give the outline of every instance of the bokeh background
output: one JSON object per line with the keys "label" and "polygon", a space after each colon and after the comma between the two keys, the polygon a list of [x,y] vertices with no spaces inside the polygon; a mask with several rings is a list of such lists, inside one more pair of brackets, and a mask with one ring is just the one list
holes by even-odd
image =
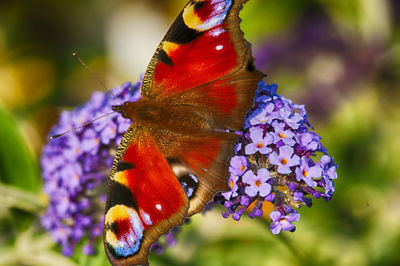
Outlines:
{"label": "bokeh background", "polygon": [[[176,245],[161,255],[151,254],[150,264],[158,265],[400,265],[400,2],[396,0],[250,0],[241,13],[246,38],[253,43],[253,51],[258,68],[268,75],[265,81],[279,84],[279,93],[299,104],[305,104],[317,133],[323,137],[323,143],[339,165],[335,194],[331,202],[316,199],[312,208],[303,207],[300,211],[301,217],[295,233],[283,233],[279,236],[272,236],[265,221],[244,218],[238,222],[222,218],[220,210],[214,210],[204,215],[196,215],[190,224],[183,226]],[[186,0],[156,0],[20,1],[2,0],[0,4],[0,265],[108,265],[100,243],[97,256],[89,257],[77,251],[71,259],[61,255],[60,249],[40,225],[39,218],[44,211],[48,200],[43,193],[39,162],[42,148],[48,141],[47,136],[52,125],[56,124],[61,110],[71,108],[87,101],[92,92],[103,89],[88,72],[71,57],[75,51],[110,87],[117,86],[125,81],[136,82],[142,74],[158,43]]]}

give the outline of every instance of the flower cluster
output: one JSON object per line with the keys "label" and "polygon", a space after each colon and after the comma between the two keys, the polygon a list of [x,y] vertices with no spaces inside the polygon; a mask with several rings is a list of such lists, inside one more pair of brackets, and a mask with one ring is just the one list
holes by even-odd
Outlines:
{"label": "flower cluster", "polygon": [[[112,164],[116,148],[119,144],[124,133],[132,122],[115,113],[96,121],[90,125],[53,140],[45,147],[41,158],[42,174],[44,181],[44,192],[49,196],[49,204],[46,212],[41,218],[41,222],[45,229],[49,231],[56,242],[61,244],[63,255],[73,255],[75,246],[84,238],[88,236],[89,240],[83,247],[83,252],[92,255],[94,242],[103,232],[103,220],[105,201],[105,186]],[[100,92],[95,92],[86,104],[71,111],[62,111],[59,124],[54,128],[50,134],[52,136],[80,126],[89,121],[111,112],[111,106],[120,103],[117,101],[137,101],[140,97],[140,83],[134,84],[126,83],[112,91],[116,98],[111,95]]]}
{"label": "flower cluster", "polygon": [[229,182],[231,190],[227,192],[221,193],[222,197],[216,197],[216,201],[223,204],[227,210],[222,214],[226,219],[232,214],[233,219],[238,220],[246,211],[251,218],[263,216],[271,220],[270,229],[274,235],[282,231],[294,231],[295,227],[292,222],[298,221],[300,217],[296,210],[302,205],[311,206],[311,197],[330,200],[335,190],[333,180],[337,178],[337,167],[320,142],[321,138],[313,131],[308,119],[304,106],[295,104],[276,93],[277,85],[266,85],[261,81],[256,95],[254,108],[250,111],[246,120],[244,131],[240,133],[240,140],[235,149],[235,156],[231,159],[229,171],[230,175]]}

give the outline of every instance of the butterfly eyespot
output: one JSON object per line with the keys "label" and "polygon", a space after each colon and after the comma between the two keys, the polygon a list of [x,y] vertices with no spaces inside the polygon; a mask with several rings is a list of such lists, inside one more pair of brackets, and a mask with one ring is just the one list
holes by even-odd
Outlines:
{"label": "butterfly eyespot", "polygon": [[144,227],[135,209],[122,205],[116,205],[108,210],[105,216],[105,241],[108,246],[108,250],[115,258],[125,258],[136,254],[140,247],[142,240],[144,231]]}
{"label": "butterfly eyespot", "polygon": [[189,171],[189,170],[179,159],[173,158],[167,158],[167,160],[174,173],[178,179],[178,180],[188,199],[191,199],[194,195],[196,191],[199,184],[199,181],[197,177]]}

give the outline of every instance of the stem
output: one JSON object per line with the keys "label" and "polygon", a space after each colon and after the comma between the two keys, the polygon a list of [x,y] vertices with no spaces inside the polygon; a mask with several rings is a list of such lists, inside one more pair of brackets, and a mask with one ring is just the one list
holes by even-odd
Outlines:
{"label": "stem", "polygon": [[280,233],[277,237],[291,252],[299,261],[300,263],[300,265],[308,265],[304,256],[299,250],[299,248],[294,246],[292,241],[283,233]]}

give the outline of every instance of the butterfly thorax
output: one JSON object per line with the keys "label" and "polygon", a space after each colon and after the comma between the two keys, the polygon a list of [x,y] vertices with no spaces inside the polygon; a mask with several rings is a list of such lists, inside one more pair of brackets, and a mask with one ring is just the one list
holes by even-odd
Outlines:
{"label": "butterfly thorax", "polygon": [[121,105],[112,106],[113,110],[120,113],[123,117],[131,120],[134,125],[147,127],[150,128],[160,128],[160,126],[165,129],[177,132],[190,134],[208,131],[212,128],[211,127],[206,115],[197,108],[192,106],[184,105],[173,105],[166,103],[161,103],[150,99],[143,98],[136,102],[126,102]]}

